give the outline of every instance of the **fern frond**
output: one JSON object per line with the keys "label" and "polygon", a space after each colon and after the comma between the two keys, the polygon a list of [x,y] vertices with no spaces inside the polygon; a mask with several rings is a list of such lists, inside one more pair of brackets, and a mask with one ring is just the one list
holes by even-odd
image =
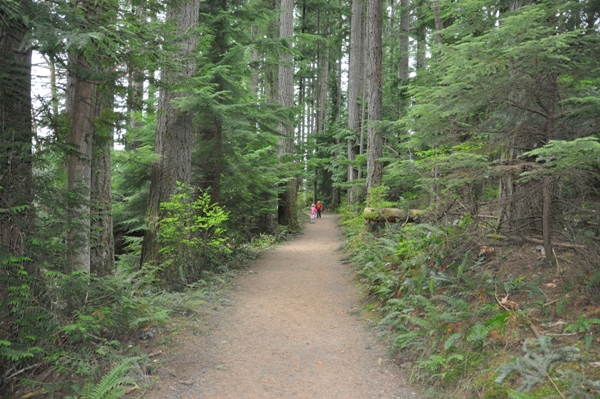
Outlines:
{"label": "fern frond", "polygon": [[455,333],[450,336],[445,342],[444,345],[444,349],[447,350],[454,345],[454,342],[462,338],[463,338],[463,333],[459,332],[460,333]]}
{"label": "fern frond", "polygon": [[418,332],[412,331],[397,335],[394,339],[393,346],[394,350],[400,349],[404,349],[416,346],[419,341],[420,343],[420,336]]}
{"label": "fern frond", "polygon": [[444,295],[441,295],[437,297],[437,298],[451,306],[454,309],[461,310],[459,311],[466,312],[470,312],[470,304],[462,299],[448,296]]}
{"label": "fern frond", "polygon": [[131,383],[134,381],[130,378],[126,378],[125,375],[132,367],[134,363],[140,360],[139,356],[125,359],[104,376],[98,384],[91,386],[89,391],[82,396],[81,399],[115,399],[121,397],[124,393],[125,389],[122,385],[126,383]]}
{"label": "fern frond", "polygon": [[157,308],[154,313],[142,317],[138,317],[132,320],[129,325],[133,328],[139,327],[139,326],[151,323],[156,323],[161,324],[165,323],[165,322],[168,317],[169,311],[166,309]]}
{"label": "fern frond", "polygon": [[425,330],[429,330],[433,328],[431,321],[429,320],[430,319],[413,316],[412,317],[408,317],[408,321],[416,326],[420,327]]}

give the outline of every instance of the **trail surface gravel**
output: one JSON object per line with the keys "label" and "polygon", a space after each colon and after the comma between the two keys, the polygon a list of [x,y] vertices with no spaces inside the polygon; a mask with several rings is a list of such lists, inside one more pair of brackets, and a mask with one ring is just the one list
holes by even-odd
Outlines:
{"label": "trail surface gravel", "polygon": [[244,275],[237,278],[230,294],[232,301],[210,317],[208,330],[197,336],[187,333],[176,337],[177,342],[171,353],[161,357],[160,362],[166,362],[153,389],[146,393],[146,398],[213,399],[262,399],[277,398],[362,399],[379,398],[417,399],[422,397],[406,381],[397,365],[387,358],[385,349],[359,316],[357,288],[352,284],[353,273],[350,267],[342,263],[343,253],[338,250],[343,241],[336,215],[324,213],[323,217],[306,224],[302,235],[263,254]]}

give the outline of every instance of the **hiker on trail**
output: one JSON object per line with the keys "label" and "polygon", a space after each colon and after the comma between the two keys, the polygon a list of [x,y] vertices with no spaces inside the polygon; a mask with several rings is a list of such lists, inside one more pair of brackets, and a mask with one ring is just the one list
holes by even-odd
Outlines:
{"label": "hiker on trail", "polygon": [[311,219],[315,219],[317,212],[317,210],[315,204],[312,204],[311,207]]}
{"label": "hiker on trail", "polygon": [[318,201],[316,205],[317,218],[321,218],[321,212],[323,209],[323,204],[322,206],[321,201]]}

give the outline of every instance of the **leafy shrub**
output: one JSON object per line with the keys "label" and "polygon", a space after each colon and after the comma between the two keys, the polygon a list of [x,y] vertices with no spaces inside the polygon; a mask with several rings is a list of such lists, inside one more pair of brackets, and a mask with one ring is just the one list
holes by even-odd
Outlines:
{"label": "leafy shrub", "polygon": [[168,271],[168,274],[175,273],[180,284],[184,286],[188,283],[198,280],[203,270],[217,264],[225,256],[231,253],[230,249],[225,245],[228,239],[225,235],[225,230],[222,226],[224,222],[228,220],[228,213],[217,204],[213,203],[207,193],[199,193],[198,198],[193,199],[191,187],[179,184],[178,192],[172,195],[170,201],[160,204],[164,215],[160,221],[160,229],[159,240],[162,245],[160,251],[162,258],[161,268]]}

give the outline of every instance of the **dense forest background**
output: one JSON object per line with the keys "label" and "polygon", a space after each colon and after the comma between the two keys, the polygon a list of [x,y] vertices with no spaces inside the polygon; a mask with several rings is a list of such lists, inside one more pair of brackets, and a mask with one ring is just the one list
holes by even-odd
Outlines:
{"label": "dense forest background", "polygon": [[[300,231],[304,208],[320,199],[328,212],[342,207],[355,261],[383,306],[390,310],[387,327],[396,334],[395,348],[416,348],[424,369],[443,380],[453,362],[466,364],[472,350],[490,348],[515,320],[530,326],[529,314],[510,307],[509,294],[524,286],[516,274],[502,282],[489,276],[488,293],[475,294],[482,286],[466,278],[498,248],[528,243],[536,245],[541,278],[563,277],[595,306],[600,284],[600,173],[600,0],[429,0],[297,0],[142,1],[126,0],[2,0],[0,8],[0,387],[12,390],[23,376],[36,372],[78,375],[86,388],[63,385],[58,389],[89,392],[106,368],[100,359],[115,359],[120,337],[168,317],[154,297],[204,284],[210,276],[242,261],[254,243]],[[409,317],[411,308],[430,313],[440,306],[433,297],[464,311],[474,303],[449,293],[468,280],[470,296],[496,298],[506,316],[484,314],[491,323],[440,320],[438,350],[425,347],[416,330],[434,328]],[[588,311],[571,330],[585,338],[586,349],[597,342],[590,337],[600,321]],[[585,378],[585,383],[568,385],[575,395],[593,395],[600,383]],[[504,254],[494,266],[498,276],[509,262]],[[362,215],[365,206],[373,210],[367,223]]]}

